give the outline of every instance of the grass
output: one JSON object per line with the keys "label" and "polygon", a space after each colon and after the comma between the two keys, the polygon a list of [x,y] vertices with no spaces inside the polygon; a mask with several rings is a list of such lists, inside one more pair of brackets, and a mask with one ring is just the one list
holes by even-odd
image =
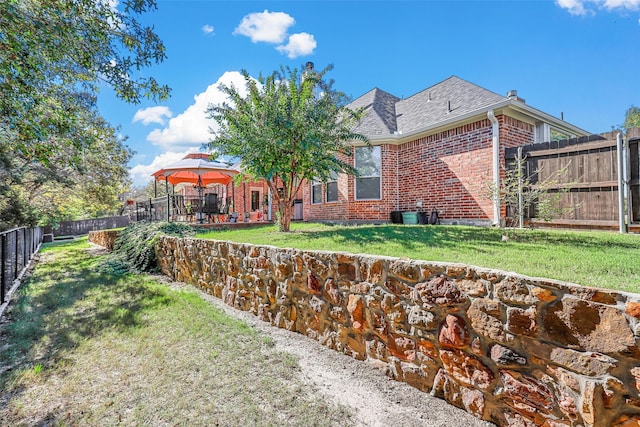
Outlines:
{"label": "grass", "polygon": [[204,301],[194,292],[174,290],[145,275],[110,275],[94,270],[100,258],[89,254],[87,241],[83,240],[45,245],[40,255],[44,258],[21,288],[0,328],[0,419],[3,425],[240,425],[338,425],[351,423],[347,410],[324,401],[298,379],[299,365],[293,356],[275,351],[273,342],[241,322],[234,320]]}
{"label": "grass", "polygon": [[498,229],[461,226],[423,226],[391,225],[348,227],[306,223],[293,223],[291,233],[281,233],[273,226],[201,232],[196,237],[315,250],[330,250],[409,258],[432,261],[456,262],[515,272],[529,276],[550,278],[584,285],[640,293],[640,236],[605,232],[591,232],[544,230],[514,230],[509,232],[510,238],[503,242],[504,230]]}

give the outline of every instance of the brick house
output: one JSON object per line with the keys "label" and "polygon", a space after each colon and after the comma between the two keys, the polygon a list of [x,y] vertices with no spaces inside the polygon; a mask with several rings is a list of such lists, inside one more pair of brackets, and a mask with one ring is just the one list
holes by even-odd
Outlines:
{"label": "brick house", "polygon": [[361,172],[358,178],[339,173],[334,180],[325,183],[311,182],[304,186],[302,216],[306,221],[388,222],[392,211],[412,211],[437,209],[442,220],[457,223],[487,224],[499,222],[505,215],[505,208],[488,197],[490,186],[503,175],[505,148],[569,137],[587,136],[589,132],[527,105],[514,91],[502,96],[457,77],[453,76],[408,98],[403,99],[375,88],[353,101],[349,106],[354,109],[364,107],[367,113],[356,130],[369,138],[371,146],[355,145],[352,157],[348,160]]}

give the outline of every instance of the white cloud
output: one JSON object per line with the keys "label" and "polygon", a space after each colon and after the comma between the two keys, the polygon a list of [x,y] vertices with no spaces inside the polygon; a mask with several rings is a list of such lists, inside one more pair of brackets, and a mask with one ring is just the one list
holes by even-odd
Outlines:
{"label": "white cloud", "polygon": [[243,35],[251,38],[252,42],[282,43],[285,39],[289,28],[296,22],[291,16],[283,12],[270,12],[266,10],[263,12],[259,12],[246,15],[235,29],[233,33]]}
{"label": "white cloud", "polygon": [[313,35],[304,32],[295,34],[290,36],[287,44],[279,46],[276,49],[282,53],[285,53],[291,59],[306,55],[312,54],[317,45],[317,43]]}
{"label": "white cloud", "polygon": [[640,0],[556,0],[556,4],[562,8],[567,9],[570,14],[577,15],[585,15],[589,13],[595,13],[594,9],[606,9],[610,11],[622,9],[633,10],[640,10]]}
{"label": "white cloud", "polygon": [[206,34],[211,35],[215,35],[215,30],[213,26],[208,24],[207,24],[202,27],[202,31]]}
{"label": "white cloud", "polygon": [[139,187],[146,185],[149,182],[153,180],[151,175],[155,172],[170,164],[183,158],[189,153],[198,151],[197,147],[181,152],[175,152],[171,151],[163,153],[155,157],[150,164],[145,165],[141,164],[134,165],[129,171],[129,174],[132,180],[134,186]]}
{"label": "white cloud", "polygon": [[165,118],[172,118],[172,113],[169,107],[163,106],[156,106],[154,107],[150,107],[145,109],[141,109],[136,112],[133,118],[132,123],[141,122],[145,125],[156,123],[161,125],[165,125]]}
{"label": "white cloud", "polygon": [[623,8],[631,10],[636,10],[640,9],[640,0],[604,0],[604,6],[608,9],[612,9]]}
{"label": "white cloud", "polygon": [[587,12],[584,7],[584,0],[556,0],[556,4],[562,8],[567,9],[570,14],[577,15],[583,15]]}
{"label": "white cloud", "polygon": [[212,138],[209,128],[215,126],[215,122],[206,117],[206,110],[209,104],[220,104],[227,101],[227,97],[219,89],[220,83],[229,86],[234,85],[242,94],[245,89],[244,77],[238,71],[230,71],[224,73],[216,82],[208,86],[206,90],[194,97],[194,103],[187,108],[184,112],[171,119],[166,127],[162,129],[156,129],[148,134],[147,141],[168,151],[182,151],[192,148],[198,149]]}

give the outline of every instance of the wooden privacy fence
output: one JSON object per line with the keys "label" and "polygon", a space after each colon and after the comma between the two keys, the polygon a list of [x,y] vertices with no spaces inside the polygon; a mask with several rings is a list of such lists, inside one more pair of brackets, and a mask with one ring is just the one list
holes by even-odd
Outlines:
{"label": "wooden privacy fence", "polygon": [[7,298],[10,289],[15,280],[22,274],[32,256],[38,249],[43,237],[42,227],[29,228],[25,227],[21,227],[6,231],[0,233],[0,306],[4,303]]}
{"label": "wooden privacy fence", "polygon": [[[615,227],[618,223],[619,201],[617,147],[616,134],[612,133],[534,144],[522,147],[523,176],[530,178],[532,186],[549,180],[553,183],[547,187],[549,194],[556,193],[559,199],[560,207],[558,216],[547,222],[551,225]],[[630,197],[629,208],[631,214],[627,224],[640,223],[640,187],[639,182],[640,168],[639,155],[640,129],[632,129],[629,133],[624,145],[628,152],[628,161]],[[514,170],[518,164],[518,148],[505,149],[505,162],[507,170]],[[543,222],[538,216],[537,204],[533,203],[524,212],[525,219],[534,222]],[[507,207],[508,218],[515,210]]]}

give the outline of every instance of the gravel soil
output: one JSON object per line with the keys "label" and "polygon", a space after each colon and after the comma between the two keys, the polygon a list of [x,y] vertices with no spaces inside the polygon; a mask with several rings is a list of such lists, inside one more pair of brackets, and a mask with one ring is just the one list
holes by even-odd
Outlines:
{"label": "gravel soil", "polygon": [[291,353],[299,359],[302,381],[323,394],[325,398],[352,409],[355,414],[356,426],[399,426],[452,427],[456,426],[473,427],[489,427],[495,424],[479,420],[468,413],[426,393],[420,391],[404,383],[393,380],[371,365],[334,351],[303,335],[278,328],[260,320],[251,313],[238,310],[225,304],[219,299],[189,285],[183,283],[170,281],[166,276],[157,276],[158,280],[163,282],[175,289],[195,290],[202,298],[234,318],[242,320],[262,334],[269,336],[274,342],[277,350]]}

